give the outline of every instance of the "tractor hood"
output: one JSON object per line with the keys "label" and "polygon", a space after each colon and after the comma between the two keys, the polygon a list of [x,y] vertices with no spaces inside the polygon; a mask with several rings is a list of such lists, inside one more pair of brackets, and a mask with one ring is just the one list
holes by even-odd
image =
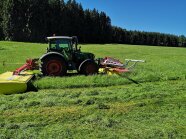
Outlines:
{"label": "tractor hood", "polygon": [[89,59],[94,60],[95,56],[94,54],[86,52],[79,52],[74,55],[76,55],[76,59],[79,61],[83,61],[87,59]]}
{"label": "tractor hood", "polygon": [[88,59],[94,59],[95,57],[95,55],[91,53],[85,52],[81,54],[85,55],[87,58]]}

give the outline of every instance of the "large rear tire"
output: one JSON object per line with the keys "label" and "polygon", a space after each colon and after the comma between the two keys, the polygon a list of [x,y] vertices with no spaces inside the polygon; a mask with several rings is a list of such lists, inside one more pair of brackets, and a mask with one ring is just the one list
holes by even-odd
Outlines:
{"label": "large rear tire", "polygon": [[41,68],[40,66],[41,72],[42,72],[44,76],[64,76],[67,72],[67,65],[64,59],[63,59],[58,56],[47,56],[47,57],[41,60]]}
{"label": "large rear tire", "polygon": [[93,61],[88,61],[86,62],[82,65],[82,66],[80,70],[80,73],[86,75],[93,75],[98,73],[98,68],[99,70],[97,63],[96,63]]}

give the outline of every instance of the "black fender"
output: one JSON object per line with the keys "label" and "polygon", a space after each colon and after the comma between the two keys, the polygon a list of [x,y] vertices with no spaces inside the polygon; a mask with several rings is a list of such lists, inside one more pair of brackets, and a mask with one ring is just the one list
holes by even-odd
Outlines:
{"label": "black fender", "polygon": [[66,63],[67,65],[67,63],[64,57],[61,53],[55,52],[49,52],[43,55],[39,58],[39,61],[41,61],[47,57],[50,56],[58,56],[63,59]]}
{"label": "black fender", "polygon": [[90,61],[92,62],[96,62],[90,59],[87,59],[82,62],[81,63],[78,68],[78,71],[80,71],[82,66],[86,63]]}

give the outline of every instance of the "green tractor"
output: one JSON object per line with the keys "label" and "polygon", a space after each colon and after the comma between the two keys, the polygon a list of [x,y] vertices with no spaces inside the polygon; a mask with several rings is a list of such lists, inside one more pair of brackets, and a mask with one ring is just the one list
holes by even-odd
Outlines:
{"label": "green tractor", "polygon": [[89,53],[81,52],[80,48],[78,48],[78,40],[76,36],[71,37],[61,36],[55,36],[51,37],[47,37],[48,43],[49,41],[49,46],[47,49],[47,53],[44,54],[40,59],[41,63],[40,65],[40,69],[44,76],[62,76],[66,75],[68,70],[76,70],[78,73],[86,75],[90,75],[97,74],[98,72],[99,67],[95,59],[95,55],[91,53]]}

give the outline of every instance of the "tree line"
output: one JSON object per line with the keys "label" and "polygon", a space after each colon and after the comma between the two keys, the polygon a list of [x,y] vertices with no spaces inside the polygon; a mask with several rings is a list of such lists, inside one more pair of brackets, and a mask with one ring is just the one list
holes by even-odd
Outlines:
{"label": "tree line", "polygon": [[74,0],[69,0],[65,2],[64,0],[0,0],[0,40],[6,40],[36,42],[45,42],[45,37],[53,35],[74,36],[78,36],[80,43],[118,43],[147,45],[168,46],[182,46],[186,47],[186,36],[179,36],[154,32],[131,31],[118,27],[112,26],[110,17],[104,12],[100,12],[95,9],[91,10],[87,9],[84,10],[81,4],[78,3]]}

